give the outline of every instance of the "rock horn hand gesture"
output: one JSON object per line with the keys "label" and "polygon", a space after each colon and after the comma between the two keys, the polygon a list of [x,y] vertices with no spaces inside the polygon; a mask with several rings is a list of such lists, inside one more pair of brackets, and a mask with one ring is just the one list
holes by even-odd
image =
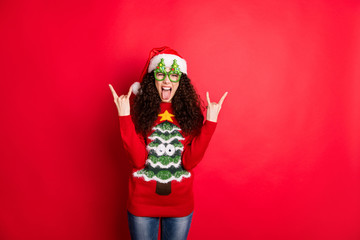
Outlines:
{"label": "rock horn hand gesture", "polygon": [[132,92],[132,86],[130,86],[129,91],[127,95],[122,95],[119,97],[114,89],[110,83],[109,86],[114,98],[114,101],[116,105],[118,111],[118,115],[121,116],[125,116],[130,115],[130,104],[129,100]]}
{"label": "rock horn hand gesture", "polygon": [[206,92],[207,104],[208,102],[207,111],[207,117],[206,119],[213,122],[217,122],[218,115],[220,111],[222,104],[226,97],[228,93],[229,92],[225,92],[225,94],[223,95],[218,103],[214,102],[210,102],[209,92]]}

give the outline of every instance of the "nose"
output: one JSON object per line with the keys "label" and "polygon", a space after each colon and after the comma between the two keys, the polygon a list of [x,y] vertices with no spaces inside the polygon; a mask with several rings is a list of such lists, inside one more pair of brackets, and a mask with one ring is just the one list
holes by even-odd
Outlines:
{"label": "nose", "polygon": [[166,74],[165,76],[164,83],[166,83],[166,84],[170,83],[170,80],[168,75]]}

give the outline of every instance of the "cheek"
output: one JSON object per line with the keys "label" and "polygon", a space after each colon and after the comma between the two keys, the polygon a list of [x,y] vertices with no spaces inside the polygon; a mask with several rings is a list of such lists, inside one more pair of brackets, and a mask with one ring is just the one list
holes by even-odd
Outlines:
{"label": "cheek", "polygon": [[156,88],[158,91],[161,90],[160,85],[158,81],[155,81],[155,84]]}
{"label": "cheek", "polygon": [[174,96],[177,91],[177,87],[172,86],[174,87],[172,87],[171,95]]}
{"label": "cheek", "polygon": [[174,89],[173,94],[175,94],[178,89],[179,85],[178,84],[174,86],[173,87],[173,91]]}

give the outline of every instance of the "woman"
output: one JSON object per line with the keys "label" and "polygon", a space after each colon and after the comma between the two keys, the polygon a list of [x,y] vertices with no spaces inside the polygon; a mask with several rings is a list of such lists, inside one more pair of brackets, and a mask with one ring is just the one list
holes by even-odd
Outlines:
{"label": "woman", "polygon": [[193,190],[193,169],[201,160],[203,156],[216,127],[218,114],[227,92],[222,97],[218,103],[211,103],[208,92],[206,94],[208,106],[205,123],[202,111],[201,100],[187,76],[187,65],[185,60],[175,51],[167,47],[153,49],[150,53],[147,63],[142,74],[140,88],[136,90],[137,94],[130,105],[130,97],[134,87],[131,86],[127,95],[118,96],[113,88],[109,83],[118,112],[120,124],[120,131],[124,148],[128,155],[133,168],[129,183],[129,197],[127,205],[130,234],[132,239],[157,239],[160,216],[161,218],[161,233],[162,239],[186,239],[189,231],[194,207]]}

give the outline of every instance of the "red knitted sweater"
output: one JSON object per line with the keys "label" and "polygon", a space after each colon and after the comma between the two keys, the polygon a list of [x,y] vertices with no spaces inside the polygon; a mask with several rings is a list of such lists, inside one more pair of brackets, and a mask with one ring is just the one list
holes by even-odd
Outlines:
{"label": "red knitted sweater", "polygon": [[132,168],[132,173],[129,180],[129,196],[127,204],[128,211],[137,216],[158,217],[183,217],[188,215],[194,210],[193,181],[194,176],[193,169],[201,160],[203,156],[216,127],[217,123],[206,120],[199,135],[195,136],[187,136],[183,135],[179,125],[174,116],[171,103],[162,102],[160,115],[154,123],[151,133],[144,139],[141,134],[137,134],[133,123],[130,116],[119,116],[120,126],[120,131],[124,148],[128,155]]}

